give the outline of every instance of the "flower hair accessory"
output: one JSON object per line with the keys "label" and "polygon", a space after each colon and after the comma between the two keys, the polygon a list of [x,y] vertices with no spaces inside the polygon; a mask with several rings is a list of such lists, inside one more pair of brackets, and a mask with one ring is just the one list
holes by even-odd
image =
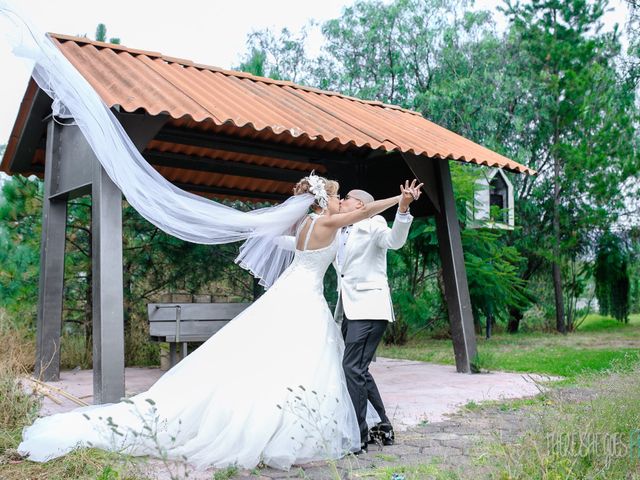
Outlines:
{"label": "flower hair accessory", "polygon": [[320,176],[316,176],[313,170],[307,178],[308,182],[310,186],[309,191],[314,195],[316,200],[318,204],[322,209],[326,209],[328,206],[328,195],[325,187],[325,182]]}

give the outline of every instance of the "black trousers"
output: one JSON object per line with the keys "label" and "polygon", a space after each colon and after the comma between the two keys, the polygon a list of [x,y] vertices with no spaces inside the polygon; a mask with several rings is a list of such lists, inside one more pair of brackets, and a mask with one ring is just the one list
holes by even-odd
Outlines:
{"label": "black trousers", "polygon": [[389,422],[376,384],[369,371],[369,367],[379,343],[389,322],[385,320],[350,320],[345,317],[342,323],[342,333],[345,343],[345,348],[343,364],[348,390],[354,406],[361,433],[361,439],[364,443],[368,437],[368,429],[366,421],[367,399],[371,402],[383,422]]}

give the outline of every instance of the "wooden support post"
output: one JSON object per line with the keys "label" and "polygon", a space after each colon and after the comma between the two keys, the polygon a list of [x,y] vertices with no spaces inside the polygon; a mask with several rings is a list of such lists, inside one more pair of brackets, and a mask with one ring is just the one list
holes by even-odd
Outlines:
{"label": "wooden support post", "polygon": [[[106,173],[95,156],[92,184],[92,239],[93,299],[93,357],[94,403],[118,402],[125,394],[124,361],[124,323],[122,237],[122,194]],[[130,114],[118,114],[117,117],[138,149],[142,151],[166,121],[168,117]]]}
{"label": "wooden support post", "polygon": [[169,344],[170,346],[170,368],[173,368],[177,363],[177,345],[174,341]]}
{"label": "wooden support post", "polygon": [[59,199],[49,198],[58,173],[59,161],[60,126],[51,118],[48,123],[47,132],[42,222],[39,288],[37,318],[37,335],[35,375],[45,381],[59,381],[60,363],[60,342],[62,323],[65,235],[66,226],[67,202],[65,198]]}
{"label": "wooden support post", "polygon": [[99,162],[95,160],[92,187],[92,268],[93,290],[93,354],[94,404],[116,402],[124,396],[124,335],[123,302],[122,239],[122,199],[121,192],[108,176]]}
{"label": "wooden support post", "polygon": [[463,373],[472,373],[477,350],[474,326],[459,227],[448,160],[423,158],[410,155],[403,155],[408,165],[419,180],[424,183],[428,197],[437,200],[438,206],[434,202],[438,243],[444,279],[444,284],[457,371]]}

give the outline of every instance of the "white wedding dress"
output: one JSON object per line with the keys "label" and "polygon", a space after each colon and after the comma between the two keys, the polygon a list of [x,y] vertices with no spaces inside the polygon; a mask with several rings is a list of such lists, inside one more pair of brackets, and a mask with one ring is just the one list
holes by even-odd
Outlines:
{"label": "white wedding dress", "polygon": [[94,447],[136,455],[162,456],[164,452],[168,458],[185,460],[196,468],[238,466],[252,468],[261,462],[280,469],[315,460],[335,459],[360,448],[359,428],[347,389],[342,368],[343,340],[323,295],[323,277],[336,252],[337,244],[335,240],[330,246],[315,250],[296,250],[293,262],[265,294],[181,362],[167,372],[147,391],[117,404],[83,407],[69,412],[37,419],[33,425],[25,428],[18,451],[35,461],[45,461],[65,454],[77,447]]}

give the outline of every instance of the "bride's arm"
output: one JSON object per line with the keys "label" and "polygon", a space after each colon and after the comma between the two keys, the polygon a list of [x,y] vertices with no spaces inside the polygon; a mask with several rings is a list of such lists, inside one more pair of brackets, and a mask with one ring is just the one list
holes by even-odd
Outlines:
{"label": "bride's arm", "polygon": [[391,197],[366,204],[362,207],[351,212],[334,214],[323,219],[323,225],[329,228],[333,228],[337,229],[364,220],[382,212],[387,209],[396,204],[405,196],[408,198],[407,204],[420,197],[421,191],[422,183],[416,186],[416,179],[410,183],[407,181],[404,186],[400,185],[401,194],[397,196]]}
{"label": "bride's arm", "polygon": [[351,212],[334,214],[324,219],[323,224],[327,227],[337,229],[364,220],[382,212],[399,202],[401,195],[379,200],[369,203]]}

